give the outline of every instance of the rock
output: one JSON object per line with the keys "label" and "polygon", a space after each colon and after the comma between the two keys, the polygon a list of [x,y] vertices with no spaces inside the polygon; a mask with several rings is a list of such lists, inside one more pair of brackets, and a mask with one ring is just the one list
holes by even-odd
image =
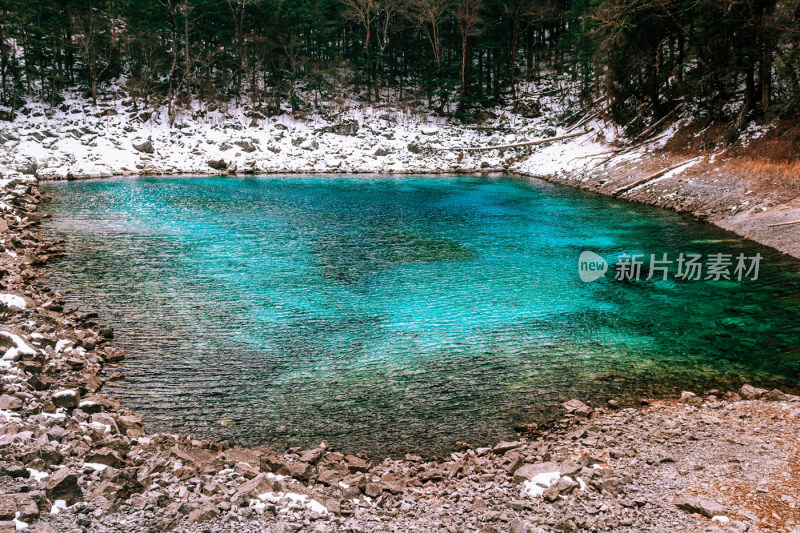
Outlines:
{"label": "rock", "polygon": [[745,400],[753,400],[761,398],[761,397],[768,392],[764,389],[757,388],[752,386],[748,384],[743,384],[738,393],[741,398]]}
{"label": "rock", "polygon": [[303,452],[300,458],[300,461],[305,463],[316,464],[323,456],[327,448],[324,444],[314,449],[307,450]]}
{"label": "rock", "polygon": [[239,147],[246,153],[251,153],[256,151],[256,147],[251,143],[246,141],[239,141],[234,143],[235,145]]}
{"label": "rock", "polygon": [[788,395],[777,389],[774,389],[764,394],[763,398],[767,400],[774,401],[786,401],[789,399]]}
{"label": "rock", "polygon": [[[11,521],[0,521],[0,533],[16,533],[16,526],[15,522]],[[0,115],[0,121],[2,118]]]}
{"label": "rock", "polygon": [[133,142],[132,145],[137,151],[150,154],[154,153],[154,148],[152,144],[148,139],[140,143]]}
{"label": "rock", "polygon": [[695,393],[687,391],[682,391],[681,394],[679,401],[680,403],[684,403],[688,404],[690,400],[697,397]]}
{"label": "rock", "polygon": [[389,155],[389,151],[383,148],[378,148],[374,153],[375,156],[382,157]]}
{"label": "rock", "polygon": [[47,497],[52,501],[59,500],[64,500],[68,506],[83,500],[83,495],[80,487],[78,483],[78,477],[70,468],[63,467],[45,480],[45,485]]}
{"label": "rock", "polygon": [[51,400],[56,407],[71,408],[75,408],[78,406],[80,397],[79,392],[75,389],[62,389],[52,394]]}
{"label": "rock", "polygon": [[367,461],[358,457],[351,455],[345,456],[345,462],[347,463],[347,467],[350,473],[360,473],[367,472],[370,466]]}
{"label": "rock", "polygon": [[575,399],[568,400],[570,401],[562,403],[562,407],[566,410],[568,414],[575,414],[579,416],[586,417],[591,413],[591,408],[579,400]]}
{"label": "rock", "polygon": [[376,483],[368,483],[364,490],[365,495],[372,498],[376,498],[381,495],[383,491],[380,485]]}
{"label": "rock", "polygon": [[542,497],[547,501],[552,502],[556,501],[561,494],[569,494],[580,485],[579,484],[566,478],[562,477],[551,485],[543,492]]}
{"label": "rock", "polygon": [[0,521],[14,520],[17,511],[15,499],[9,495],[2,495],[0,498]]}
{"label": "rock", "polygon": [[531,524],[517,517],[512,520],[509,525],[509,533],[531,533]]}
{"label": "rock", "polygon": [[252,479],[242,484],[237,490],[231,499],[233,502],[241,504],[242,502],[247,503],[249,499],[255,499],[261,494],[278,491],[274,481],[265,473],[261,473]]}
{"label": "rock", "polygon": [[708,518],[725,514],[725,509],[719,504],[713,501],[693,496],[687,496],[676,501],[674,505],[683,510],[692,513],[700,514]]}
{"label": "rock", "polygon": [[545,463],[526,464],[517,469],[513,477],[513,483],[521,483],[530,480],[539,474],[556,472],[560,472],[559,465],[553,462],[543,462]]}
{"label": "rock", "polygon": [[16,503],[16,507],[19,514],[18,519],[24,522],[28,523],[39,518],[40,512],[37,504],[31,495],[22,493],[15,495]]}
{"label": "rock", "polygon": [[20,410],[23,406],[23,401],[16,397],[4,394],[0,396],[0,410]]}
{"label": "rock", "polygon": [[516,110],[518,114],[525,118],[537,118],[542,116],[542,112],[540,103],[536,101],[532,100],[522,100],[517,104],[517,108]]}
{"label": "rock", "polygon": [[242,462],[237,462],[234,466],[234,471],[238,473],[244,477],[249,480],[255,478],[259,473],[259,469],[253,466],[248,463]]}
{"label": "rock", "polygon": [[503,455],[509,451],[514,450],[521,447],[521,443],[517,442],[511,442],[505,441],[507,442],[501,442],[497,444],[492,448],[492,452],[499,455]]}
{"label": "rock", "polygon": [[85,462],[101,464],[117,468],[121,465],[123,461],[117,452],[107,447],[104,447],[87,455]]}
{"label": "rock", "polygon": [[356,135],[359,129],[359,122],[353,119],[346,119],[336,124],[322,128],[322,132],[346,136],[352,136]]}
{"label": "rock", "polygon": [[207,163],[208,166],[216,170],[221,170],[219,171],[225,170],[228,168],[228,164],[222,159],[218,159],[220,160],[208,160]]}
{"label": "rock", "polygon": [[188,521],[190,523],[195,523],[204,522],[216,518],[219,514],[216,506],[209,504],[203,504],[189,514]]}
{"label": "rock", "polygon": [[4,466],[0,467],[0,475],[8,476],[14,478],[28,479],[30,477],[30,473],[25,466],[21,463],[12,462],[10,463],[6,463]]}

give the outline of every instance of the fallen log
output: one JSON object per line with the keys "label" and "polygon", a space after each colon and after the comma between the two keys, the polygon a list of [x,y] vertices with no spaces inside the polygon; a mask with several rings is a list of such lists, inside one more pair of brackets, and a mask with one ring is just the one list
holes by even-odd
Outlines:
{"label": "fallen log", "polygon": [[531,146],[543,144],[550,142],[576,137],[590,133],[591,129],[587,131],[540,140],[513,144],[496,146],[474,147],[465,148],[461,147],[445,148],[438,148],[442,151],[477,151],[501,149],[513,148]]}
{"label": "fallen log", "polygon": [[699,158],[694,158],[660,170],[644,178],[622,187],[616,190],[612,193],[612,196],[618,196],[635,188],[645,184],[662,176],[670,171],[697,160]]}
{"label": "fallen log", "polygon": [[663,123],[674,114],[678,110],[679,106],[676,106],[675,108],[649,127],[643,132],[636,136],[636,140],[643,138],[650,133],[656,128]]}
{"label": "fallen log", "polygon": [[794,221],[773,224],[766,225],[768,226],[766,227],[774,227],[792,225],[796,224],[800,224],[800,220],[796,220]]}

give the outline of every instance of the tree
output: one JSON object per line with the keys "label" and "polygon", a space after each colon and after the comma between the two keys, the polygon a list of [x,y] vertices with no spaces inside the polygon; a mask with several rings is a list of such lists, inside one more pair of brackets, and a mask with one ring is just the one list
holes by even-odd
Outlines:
{"label": "tree", "polygon": [[109,11],[105,4],[89,0],[85,2],[75,2],[70,5],[71,22],[77,49],[88,72],[90,80],[93,105],[97,105],[97,93],[98,83],[105,72],[109,69],[114,52]]}
{"label": "tree", "polygon": [[456,9],[456,13],[461,40],[461,92],[462,96],[466,94],[467,88],[466,80],[467,58],[467,46],[469,37],[479,35],[480,10],[482,5],[481,0],[457,0]]}

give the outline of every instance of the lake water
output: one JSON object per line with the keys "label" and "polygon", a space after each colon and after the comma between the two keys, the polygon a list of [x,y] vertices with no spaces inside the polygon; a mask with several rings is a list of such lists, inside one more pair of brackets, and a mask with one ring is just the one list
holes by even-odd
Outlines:
{"label": "lake water", "polygon": [[[480,445],[514,437],[514,424],[542,421],[560,413],[558,403],[573,397],[601,402],[611,397],[634,398],[686,390],[739,387],[743,375],[759,386],[795,388],[800,380],[800,272],[798,262],[710,225],[670,212],[516,177],[313,176],[233,178],[148,178],[49,183],[44,188],[53,198],[44,208],[54,215],[46,230],[66,240],[66,257],[47,266],[55,288],[72,291],[66,299],[100,313],[101,320],[112,325],[128,357],[119,368],[127,377],[106,387],[154,428],[242,442],[308,446],[324,441],[344,451],[363,451],[377,457],[408,452],[443,454],[462,441]],[[762,255],[758,280],[738,281],[614,280],[613,263],[625,252],[676,258],[681,253]],[[586,284],[578,277],[578,257],[583,250],[593,250],[613,264],[605,278]]]}

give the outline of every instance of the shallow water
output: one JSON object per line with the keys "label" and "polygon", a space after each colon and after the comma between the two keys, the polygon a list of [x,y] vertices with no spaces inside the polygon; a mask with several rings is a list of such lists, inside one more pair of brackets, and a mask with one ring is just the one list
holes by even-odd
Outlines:
{"label": "shallow water", "polygon": [[[688,389],[738,386],[741,375],[765,386],[796,387],[800,378],[800,269],[797,262],[712,226],[670,212],[580,192],[539,181],[507,177],[312,177],[245,178],[141,178],[47,184],[50,232],[66,239],[66,257],[48,266],[54,285],[113,325],[127,358],[121,366],[127,379],[106,386],[156,429],[189,430],[195,435],[277,445],[311,445],[323,440],[345,451],[364,451],[376,456],[411,451],[433,455],[451,450],[459,440],[481,445],[514,436],[513,424],[544,420],[556,413],[558,402],[574,397],[601,401],[607,397],[648,395]],[[578,255],[589,249],[612,261],[622,253],[726,253],[764,256],[757,281],[615,281],[611,270],[606,278],[587,284],[578,279]]]}

